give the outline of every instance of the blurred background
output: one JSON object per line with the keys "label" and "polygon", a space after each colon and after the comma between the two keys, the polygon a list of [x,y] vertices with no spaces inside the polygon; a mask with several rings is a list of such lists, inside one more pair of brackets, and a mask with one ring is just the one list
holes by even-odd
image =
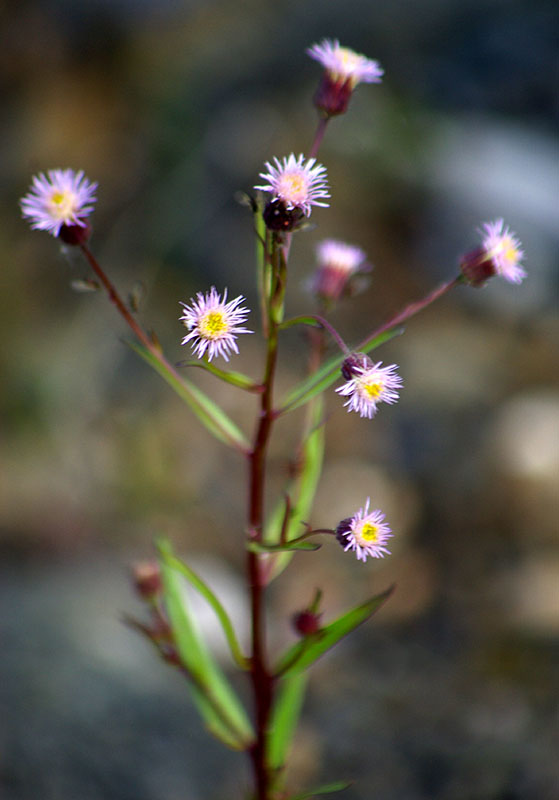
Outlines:
{"label": "blurred background", "polygon": [[[398,591],[378,615],[316,667],[290,768],[294,788],[355,777],[346,800],[552,800],[558,796],[559,583],[557,318],[559,187],[557,64],[559,13],[553,0],[359,0],[268,3],[255,0],[8,0],[0,6],[2,343],[0,358],[0,796],[5,800],[232,800],[246,795],[245,763],[203,732],[182,681],[121,621],[124,613],[142,614],[130,584],[129,566],[153,554],[152,539],[163,533],[212,584],[242,628],[245,602],[242,580],[245,489],[238,457],[216,444],[161,381],[122,343],[128,332],[102,294],[73,292],[71,282],[89,276],[83,260],[22,221],[17,202],[37,170],[71,167],[100,182],[91,248],[124,295],[142,286],[141,320],[155,330],[172,362],[184,358],[179,302],[214,285],[255,304],[252,221],[234,192],[251,190],[267,158],[308,151],[317,121],[311,99],[322,71],[304,49],[326,36],[380,61],[387,73],[381,86],[359,86],[346,115],[332,121],[320,153],[331,183],[332,208],[314,210],[311,229],[296,236],[290,261],[289,314],[311,309],[307,288],[317,241],[333,236],[362,246],[374,265],[369,289],[330,316],[346,340],[356,342],[398,309],[455,273],[458,256],[477,245],[479,224],[503,216],[525,246],[528,279],[518,288],[497,279],[483,290],[460,288],[410,323],[405,334],[378,351],[384,362],[399,364],[406,387],[398,406],[382,408],[373,423],[347,413],[330,390],[326,466],[312,522],[329,528],[372,498],[395,530],[391,558],[363,565],[329,541],[317,555],[299,554],[274,588],[271,612],[275,646],[293,641],[289,617],[309,602],[317,585],[324,587],[325,620],[396,581]],[[282,342],[279,386],[286,389],[303,375],[307,343],[302,333],[289,331]],[[279,428],[271,453],[273,486],[283,486],[301,417]],[[249,432],[255,404],[197,373],[194,377]],[[235,367],[257,377],[263,368],[260,338],[244,337]],[[201,607],[204,629],[228,665],[210,615]]]}

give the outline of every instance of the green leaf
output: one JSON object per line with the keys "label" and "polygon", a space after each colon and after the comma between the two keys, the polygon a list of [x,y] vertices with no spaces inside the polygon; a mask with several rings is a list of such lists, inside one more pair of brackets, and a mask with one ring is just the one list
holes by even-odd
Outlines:
{"label": "green leaf", "polygon": [[269,553],[286,552],[298,550],[305,551],[315,551],[321,548],[322,545],[318,543],[305,541],[297,541],[289,542],[289,541],[284,544],[270,544],[254,542],[249,542],[247,545],[247,549],[252,552],[261,553]]}
{"label": "green leaf", "polygon": [[[310,418],[310,432],[304,442],[302,453],[302,462],[300,474],[291,483],[287,491],[292,503],[290,519],[287,525],[285,536],[286,542],[296,538],[301,528],[301,524],[309,518],[321,473],[324,453],[324,439],[325,435],[322,417],[323,411],[323,398],[319,397],[309,410]],[[277,505],[267,526],[263,544],[279,544],[284,518],[285,507],[283,502]],[[278,576],[288,564],[294,553],[283,552],[274,557],[274,565],[270,572],[270,579]]]}
{"label": "green leaf", "polygon": [[341,781],[339,782],[329,783],[315,789],[306,791],[291,798],[291,800],[309,800],[309,798],[314,798],[321,795],[330,794],[348,789],[352,784],[353,782]]}
{"label": "green leaf", "polygon": [[[324,391],[340,377],[340,368],[346,356],[341,354],[333,357],[326,362],[315,372],[292,389],[279,406],[280,413],[291,411],[306,403],[318,394]],[[361,352],[367,353],[403,332],[403,328],[395,328],[380,335],[364,346]]]}
{"label": "green leaf", "polygon": [[394,585],[387,590],[348,612],[316,633],[303,639],[290,648],[280,659],[275,672],[283,677],[307,669],[322,655],[336,644],[341,639],[360,625],[375,613],[394,591]]}
{"label": "green leaf", "polygon": [[288,329],[288,328],[299,324],[311,326],[316,328],[320,328],[322,327],[320,323],[315,317],[311,316],[298,316],[285,321],[279,326],[280,330]]}
{"label": "green leaf", "polygon": [[234,630],[232,623],[223,606],[217,597],[210,588],[187,564],[177,557],[167,552],[163,552],[162,557],[169,566],[174,568],[183,574],[192,585],[204,598],[211,606],[220,622],[228,643],[233,657],[237,664],[242,669],[247,670],[249,667],[248,659],[243,655]]}
{"label": "green leaf", "polygon": [[280,769],[284,765],[297,724],[303,702],[308,676],[304,673],[297,673],[282,681],[270,720],[268,745],[269,751],[269,762],[272,769]]}
{"label": "green leaf", "polygon": [[128,345],[160,374],[190,408],[205,426],[217,439],[246,453],[249,448],[249,444],[243,433],[218,405],[196,386],[186,379],[178,376],[171,367],[165,361],[158,358],[144,347],[134,342],[127,341]]}
{"label": "green leaf", "polygon": [[193,367],[200,368],[209,372],[220,379],[239,388],[252,392],[259,392],[263,389],[250,378],[242,373],[223,370],[208,362],[204,361],[187,360],[177,365],[183,367]]}
{"label": "green leaf", "polygon": [[209,730],[224,743],[234,749],[246,750],[254,738],[252,727],[243,707],[221,670],[213,658],[198,630],[189,608],[183,585],[183,578],[174,565],[169,563],[173,556],[170,544],[160,540],[158,547],[164,590],[165,605],[180,657],[186,668],[194,701]]}

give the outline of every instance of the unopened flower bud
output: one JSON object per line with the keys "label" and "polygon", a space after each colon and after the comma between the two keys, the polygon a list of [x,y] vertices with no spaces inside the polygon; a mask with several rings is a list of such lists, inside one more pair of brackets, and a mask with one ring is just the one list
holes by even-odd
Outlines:
{"label": "unopened flower bud", "polygon": [[162,583],[159,565],[154,561],[144,561],[136,564],[133,568],[133,578],[136,590],[141,597],[146,600],[151,600],[162,591]]}
{"label": "unopened flower bud", "polygon": [[303,636],[309,636],[316,633],[320,630],[320,619],[322,615],[308,609],[295,614],[292,619],[293,625],[297,633]]}

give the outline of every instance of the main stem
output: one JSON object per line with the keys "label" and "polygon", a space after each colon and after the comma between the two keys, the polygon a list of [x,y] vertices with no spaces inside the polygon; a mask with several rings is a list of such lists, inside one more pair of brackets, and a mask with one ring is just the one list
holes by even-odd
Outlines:
{"label": "main stem", "polygon": [[[267,450],[276,414],[273,407],[273,392],[278,350],[278,325],[285,288],[285,266],[286,252],[289,242],[281,243],[274,236],[272,242],[272,260],[273,278],[267,305],[267,354],[258,421],[252,450],[249,455],[249,539],[257,542],[262,540],[263,532]],[[269,721],[273,698],[273,679],[267,662],[266,639],[266,621],[264,603],[266,573],[260,554],[248,551],[247,569],[250,588],[252,631],[251,677],[254,697],[256,739],[250,751],[255,777],[256,800],[270,800],[271,777],[267,761],[267,738]]]}

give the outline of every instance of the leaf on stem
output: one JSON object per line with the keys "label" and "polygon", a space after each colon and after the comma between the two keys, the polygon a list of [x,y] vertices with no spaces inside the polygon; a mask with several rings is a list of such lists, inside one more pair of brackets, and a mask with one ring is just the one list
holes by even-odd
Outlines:
{"label": "leaf on stem", "polygon": [[[306,378],[290,391],[288,395],[284,398],[279,407],[280,413],[291,411],[307,403],[317,395],[331,386],[340,376],[340,368],[346,356],[340,353],[327,361],[315,372],[310,376]],[[403,328],[395,328],[380,335],[364,346],[361,352],[367,353],[398,335],[402,334]]]}
{"label": "leaf on stem", "polygon": [[291,542],[287,541],[283,544],[269,544],[249,541],[247,545],[247,549],[252,552],[261,553],[273,553],[294,551],[298,550],[303,551],[314,551],[320,549],[322,545],[320,543],[305,541],[295,541]]}
{"label": "leaf on stem", "polygon": [[220,379],[232,385],[247,391],[256,392],[261,392],[262,388],[260,384],[255,383],[251,378],[241,373],[234,371],[229,371],[223,370],[208,362],[196,360],[186,360],[177,363],[176,367],[195,367],[203,369],[209,372]]}
{"label": "leaf on stem", "polygon": [[290,800],[307,800],[318,797],[321,795],[330,794],[344,790],[352,786],[352,782],[342,781],[326,784],[313,790],[306,791],[291,798]]}
{"label": "leaf on stem", "polygon": [[165,361],[158,358],[143,346],[133,342],[127,341],[128,345],[160,374],[190,408],[204,425],[217,439],[246,453],[249,448],[249,444],[245,436],[237,426],[225,413],[222,409],[201,390],[185,378],[177,376],[169,365]]}
{"label": "leaf on stem", "polygon": [[224,607],[217,597],[206,583],[192,570],[188,564],[172,554],[163,546],[161,556],[166,563],[186,577],[189,582],[204,598],[212,608],[218,619],[221,625],[231,651],[232,656],[234,660],[241,669],[247,670],[249,667],[248,659],[243,655],[234,630],[233,625]]}
{"label": "leaf on stem", "polygon": [[330,624],[322,628],[316,633],[298,642],[293,646],[281,657],[275,672],[283,677],[307,669],[322,655],[334,646],[337,642],[364,622],[377,611],[393,592],[394,585],[385,591],[346,613]]}
{"label": "leaf on stem", "polygon": [[209,651],[194,622],[184,590],[183,579],[174,562],[174,555],[169,543],[160,540],[158,547],[164,591],[165,606],[179,653],[191,679],[189,683],[195,703],[209,730],[224,743],[234,749],[245,750],[254,738],[252,727],[243,706]]}
{"label": "leaf on stem", "polygon": [[269,761],[271,769],[281,769],[285,763],[302,708],[308,675],[302,672],[291,675],[282,682],[272,712],[270,722],[268,743]]}
{"label": "leaf on stem", "polygon": [[[285,537],[285,544],[296,538],[303,521],[309,518],[322,469],[325,433],[322,422],[323,406],[323,398],[317,398],[314,406],[309,409],[310,414],[309,425],[310,430],[303,444],[300,474],[291,483],[287,491],[291,504],[291,517],[285,526],[284,521],[284,503],[279,503],[274,511],[267,527],[263,543],[275,545],[279,543],[283,530]],[[276,556],[270,574],[270,580],[280,574],[287,565],[292,557],[293,553],[282,552]]]}
{"label": "leaf on stem", "polygon": [[322,327],[319,321],[313,316],[299,316],[287,320],[282,323],[279,327],[282,331],[298,324],[305,325],[317,328],[321,328]]}

